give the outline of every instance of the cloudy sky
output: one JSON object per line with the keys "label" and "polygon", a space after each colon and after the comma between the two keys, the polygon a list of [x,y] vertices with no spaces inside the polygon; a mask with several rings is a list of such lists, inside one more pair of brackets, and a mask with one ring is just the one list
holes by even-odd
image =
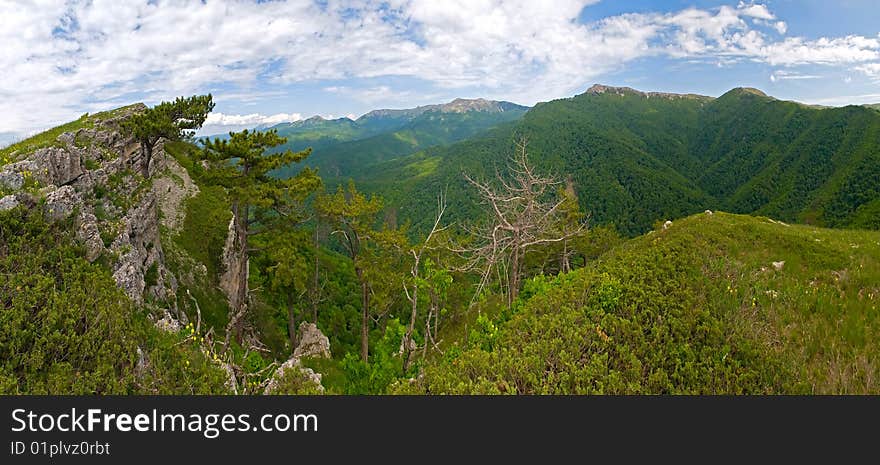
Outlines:
{"label": "cloudy sky", "polygon": [[691,0],[443,0],[313,0],[267,1],[0,0],[0,143],[97,111],[139,101],[153,104],[180,95],[213,92],[217,105],[206,133],[293,120],[313,115],[354,117],[374,108],[408,107],[468,96],[509,100],[526,105],[579,93],[595,82],[651,90],[719,95],[734,86],[756,86],[777,97],[827,105],[880,102],[880,7],[875,0],[766,0],[762,2]]}

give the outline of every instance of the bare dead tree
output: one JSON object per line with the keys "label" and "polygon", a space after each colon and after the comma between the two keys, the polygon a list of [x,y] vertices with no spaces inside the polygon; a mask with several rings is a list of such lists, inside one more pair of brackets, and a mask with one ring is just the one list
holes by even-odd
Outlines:
{"label": "bare dead tree", "polygon": [[[414,260],[410,271],[412,278],[412,293],[408,291],[406,284],[404,284],[404,290],[408,299],[411,304],[411,312],[410,319],[403,342],[403,368],[404,372],[408,369],[411,359],[413,334],[416,322],[418,311],[418,295],[420,280],[419,274],[421,261],[424,253],[427,249],[434,235],[446,227],[440,227],[441,221],[446,209],[446,201],[445,197],[442,193],[438,196],[437,207],[437,214],[432,228],[422,243],[417,247],[410,250]],[[430,331],[426,328],[426,339],[425,343],[427,346],[427,339]],[[427,320],[430,321],[430,314]]]}
{"label": "bare dead tree", "polygon": [[563,242],[587,232],[587,222],[565,225],[559,212],[566,199],[556,196],[561,181],[554,177],[538,174],[528,161],[526,139],[519,139],[508,164],[509,178],[497,173],[493,182],[478,180],[465,173],[465,179],[478,190],[481,204],[487,208],[490,220],[481,226],[467,231],[476,239],[476,244],[455,250],[467,260],[461,271],[478,271],[481,275],[474,301],[488,284],[494,270],[503,277],[502,285],[507,287],[507,303],[509,307],[516,300],[520,288],[524,254],[535,246]]}

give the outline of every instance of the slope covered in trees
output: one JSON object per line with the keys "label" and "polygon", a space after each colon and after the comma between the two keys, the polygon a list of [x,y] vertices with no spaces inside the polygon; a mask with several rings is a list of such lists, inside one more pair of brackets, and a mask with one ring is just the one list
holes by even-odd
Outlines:
{"label": "slope covered in trees", "polygon": [[[377,110],[354,121],[346,119],[328,121],[314,119],[299,123],[291,123],[278,129],[279,134],[288,138],[288,143],[283,147],[298,150],[313,147],[313,153],[305,165],[316,168],[326,180],[356,176],[367,166],[413,153],[428,147],[444,145],[466,139],[501,124],[519,119],[528,108],[504,102],[493,102],[495,106],[457,107],[449,107],[450,104],[433,106],[423,111],[419,109],[407,110]],[[299,167],[289,167],[278,171],[278,175],[282,177],[293,175]]]}
{"label": "slope covered in trees", "polygon": [[423,211],[429,197],[439,189],[449,189],[450,217],[457,219],[472,217],[475,212],[465,193],[461,172],[491,172],[512,148],[515,138],[527,137],[534,162],[541,168],[570,177],[583,207],[589,210],[595,223],[614,223],[620,231],[630,235],[644,232],[657,220],[677,217],[711,208],[772,216],[789,221],[837,227],[876,227],[880,186],[880,113],[859,106],[821,109],[775,100],[754,89],[735,89],[716,99],[691,95],[644,93],[630,89],[596,86],[584,94],[537,105],[518,122],[448,147],[437,147],[366,168],[354,179],[386,196],[419,228],[430,222],[430,212]]}

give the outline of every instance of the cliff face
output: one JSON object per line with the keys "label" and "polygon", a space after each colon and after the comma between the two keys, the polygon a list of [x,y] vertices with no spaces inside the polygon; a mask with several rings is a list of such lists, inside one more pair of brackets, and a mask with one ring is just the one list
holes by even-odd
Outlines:
{"label": "cliff face", "polygon": [[10,155],[15,161],[0,168],[0,209],[10,209],[20,205],[42,209],[51,221],[71,221],[78,239],[86,249],[86,258],[90,261],[107,260],[117,284],[134,302],[141,303],[147,300],[158,305],[174,306],[177,280],[167,268],[160,238],[160,215],[164,226],[173,229],[181,222],[181,202],[198,191],[184,170],[164,150],[161,143],[157,147],[149,176],[145,178],[135,169],[141,156],[139,144],[120,130],[120,123],[146,107],[135,105],[84,120],[81,128],[62,133],[44,147]]}

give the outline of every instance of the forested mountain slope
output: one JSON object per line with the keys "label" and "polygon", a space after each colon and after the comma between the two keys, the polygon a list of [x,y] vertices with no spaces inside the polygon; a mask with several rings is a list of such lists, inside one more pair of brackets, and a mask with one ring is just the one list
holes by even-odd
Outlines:
{"label": "forested mountain slope", "polygon": [[584,208],[590,211],[596,223],[614,223],[622,233],[635,234],[646,231],[653,222],[712,208],[766,215],[790,221],[829,226],[880,228],[880,113],[858,106],[822,109],[776,100],[754,89],[735,89],[719,98],[641,92],[630,89],[595,86],[582,95],[536,105],[520,121],[450,146],[433,148],[367,168],[354,179],[394,200],[402,216],[421,226],[431,214],[422,207],[440,191],[447,190],[457,219],[472,219],[476,210],[467,199],[468,191],[461,172],[492,174],[511,152],[515,138],[527,138],[531,157],[540,167],[570,178]]}
{"label": "forested mountain slope", "polygon": [[447,103],[395,110],[374,110],[354,120],[348,118],[328,119],[317,116],[305,120],[280,124],[264,129],[277,131],[280,136],[287,138],[287,142],[275,150],[292,150],[297,151],[312,148],[313,152],[304,166],[289,166],[277,172],[282,177],[293,175],[305,166],[316,167],[325,179],[355,176],[366,166],[397,157],[403,156],[428,147],[456,142],[478,134],[500,124],[519,119],[529,108],[508,102],[479,99],[456,99]]}

